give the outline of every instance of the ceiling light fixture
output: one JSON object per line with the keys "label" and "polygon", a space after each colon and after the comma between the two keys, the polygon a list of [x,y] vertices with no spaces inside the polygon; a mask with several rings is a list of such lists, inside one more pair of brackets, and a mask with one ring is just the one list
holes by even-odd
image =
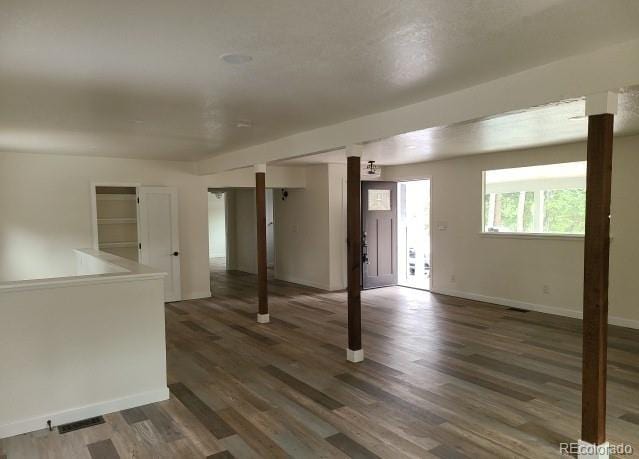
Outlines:
{"label": "ceiling light fixture", "polygon": [[243,54],[228,53],[220,56],[220,59],[224,61],[225,63],[233,65],[238,65],[245,64],[253,60],[252,56],[247,55]]}
{"label": "ceiling light fixture", "polygon": [[248,128],[252,127],[252,122],[247,120],[237,121],[236,126],[238,128]]}

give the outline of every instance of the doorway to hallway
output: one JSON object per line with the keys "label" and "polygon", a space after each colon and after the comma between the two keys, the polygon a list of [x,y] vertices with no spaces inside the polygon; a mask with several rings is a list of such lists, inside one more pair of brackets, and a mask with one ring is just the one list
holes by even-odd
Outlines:
{"label": "doorway to hallway", "polygon": [[398,248],[398,285],[426,290],[431,288],[432,269],[431,262],[430,197],[431,187],[430,180],[417,180],[398,183],[398,236],[397,240]]}
{"label": "doorway to hallway", "polygon": [[208,198],[209,260],[210,268],[211,272],[220,271],[225,271],[227,268],[227,245],[226,192],[217,191],[209,191]]}

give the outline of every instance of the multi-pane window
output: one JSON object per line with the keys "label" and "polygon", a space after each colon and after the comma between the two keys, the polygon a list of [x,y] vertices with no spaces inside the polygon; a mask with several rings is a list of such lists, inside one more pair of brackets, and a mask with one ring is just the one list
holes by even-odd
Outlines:
{"label": "multi-pane window", "polygon": [[586,162],[574,162],[548,165],[484,171],[483,232],[529,233],[548,234],[583,234],[585,228]]}

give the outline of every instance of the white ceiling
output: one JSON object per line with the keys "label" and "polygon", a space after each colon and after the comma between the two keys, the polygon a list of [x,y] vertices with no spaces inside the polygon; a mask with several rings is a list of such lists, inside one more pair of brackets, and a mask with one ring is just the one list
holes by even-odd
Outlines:
{"label": "white ceiling", "polygon": [[[639,37],[639,0],[557,0],[180,0],[92,0],[0,0],[0,150],[168,159],[197,159],[439,95],[558,59]],[[226,52],[252,55],[253,61],[236,67],[222,62],[218,57]],[[250,121],[252,128],[237,128],[240,121]]]}
{"label": "white ceiling", "polygon": [[[404,134],[368,143],[364,147],[362,161],[374,160],[379,165],[393,165],[414,163],[467,155],[528,148],[579,141],[587,138],[587,119],[584,115],[585,111],[585,99],[579,99],[560,102],[513,113],[507,113],[492,117],[448,126],[431,128]],[[619,109],[615,121],[615,134],[619,136],[639,134],[639,86],[623,90],[619,95]],[[297,158],[281,162],[288,165],[333,163],[346,163],[344,149]]]}

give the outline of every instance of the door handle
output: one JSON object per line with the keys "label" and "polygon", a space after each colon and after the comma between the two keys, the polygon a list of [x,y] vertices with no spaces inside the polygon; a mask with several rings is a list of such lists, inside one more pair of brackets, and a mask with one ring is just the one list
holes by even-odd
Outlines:
{"label": "door handle", "polygon": [[178,255],[179,257],[179,253],[180,252],[176,251],[172,253],[172,255],[177,257]]}
{"label": "door handle", "polygon": [[364,231],[362,235],[362,245],[361,249],[362,261],[363,263],[367,263],[369,262],[368,255],[368,251],[367,236],[367,232]]}

